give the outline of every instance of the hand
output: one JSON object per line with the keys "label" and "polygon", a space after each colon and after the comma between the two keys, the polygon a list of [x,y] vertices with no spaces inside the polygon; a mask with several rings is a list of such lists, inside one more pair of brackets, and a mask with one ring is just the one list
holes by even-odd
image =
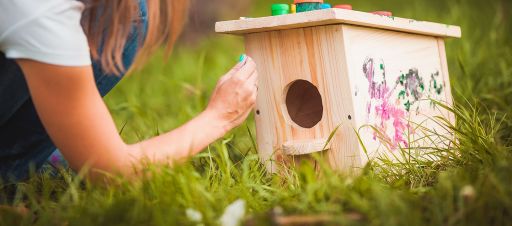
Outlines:
{"label": "hand", "polygon": [[223,125],[224,133],[239,125],[247,118],[255,104],[257,92],[257,80],[258,76],[255,62],[250,57],[246,57],[243,61],[234,66],[229,72],[220,78],[213,93],[207,108],[206,111],[212,113],[217,120],[220,120]]}

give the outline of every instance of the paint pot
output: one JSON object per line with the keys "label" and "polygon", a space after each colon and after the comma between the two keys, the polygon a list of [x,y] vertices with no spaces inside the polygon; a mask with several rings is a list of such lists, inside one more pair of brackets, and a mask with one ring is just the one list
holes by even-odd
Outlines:
{"label": "paint pot", "polygon": [[377,11],[373,12],[370,13],[383,16],[391,17],[392,16],[392,12],[386,11]]}
{"label": "paint pot", "polygon": [[291,14],[295,14],[296,12],[296,5],[294,4],[290,4],[290,12]]}
{"label": "paint pot", "polygon": [[300,3],[296,5],[296,10],[298,13],[303,12],[312,11],[321,9],[321,3]]}
{"label": "paint pot", "polygon": [[332,8],[344,9],[348,10],[352,10],[352,5],[344,4],[339,4],[341,5],[336,5]]}
{"label": "paint pot", "polygon": [[324,3],[321,5],[321,9],[327,9],[332,8],[330,4],[328,3]]}
{"label": "paint pot", "polygon": [[287,4],[273,4],[271,7],[272,16],[282,15],[289,14],[290,12],[290,6]]}
{"label": "paint pot", "polygon": [[294,0],[294,2],[296,5],[296,11],[297,13],[301,12],[305,12],[310,11],[322,9],[321,7],[323,3],[323,0]]}

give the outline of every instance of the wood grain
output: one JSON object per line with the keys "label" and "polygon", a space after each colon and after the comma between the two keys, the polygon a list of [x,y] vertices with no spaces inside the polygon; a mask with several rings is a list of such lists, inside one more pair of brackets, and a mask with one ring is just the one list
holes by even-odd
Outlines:
{"label": "wood grain", "polygon": [[[327,156],[333,167],[348,169],[358,163],[358,148],[351,124],[347,117],[352,111],[352,105],[345,71],[343,67],[344,57],[342,33],[340,26],[321,26],[315,27],[250,34],[246,36],[246,53],[253,58],[257,64],[259,75],[259,87],[256,110],[260,113],[256,115],[257,139],[261,156],[271,171],[275,169],[272,161],[285,159],[283,151],[283,144],[287,142],[294,142],[302,140],[326,140],[334,129],[341,124],[348,125],[339,130],[331,142]],[[313,128],[304,128],[293,122],[288,114],[285,99],[288,85],[297,80],[307,80],[316,87],[320,93],[323,105],[322,119]]]}
{"label": "wood grain", "polygon": [[328,143],[327,144],[327,139],[317,139],[315,140],[303,140],[289,141],[284,143],[283,146],[283,154],[288,155],[301,155],[310,154],[315,152],[319,152],[327,150],[328,149],[324,149]]}
{"label": "wood grain", "polygon": [[322,25],[341,24],[346,24],[390,30],[440,37],[450,37],[461,38],[461,31],[460,27],[456,26],[442,24],[395,17],[387,17],[364,12],[333,8],[328,9],[312,11],[294,14],[256,18],[248,18],[241,20],[236,20],[217,22],[214,29],[219,33],[236,34],[244,34],[288,29],[309,27]]}

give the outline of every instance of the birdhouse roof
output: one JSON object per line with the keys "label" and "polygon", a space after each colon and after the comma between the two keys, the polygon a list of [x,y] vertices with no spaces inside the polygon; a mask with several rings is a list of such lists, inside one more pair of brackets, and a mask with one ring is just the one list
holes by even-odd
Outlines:
{"label": "birdhouse roof", "polygon": [[255,18],[243,18],[236,20],[217,22],[215,26],[216,32],[220,33],[241,35],[251,33],[299,28],[324,25],[341,24],[348,24],[411,33],[440,37],[448,37],[461,38],[461,29],[457,26],[443,24],[395,17],[388,17],[364,12],[342,9],[332,8],[330,9],[318,10],[293,14]]}

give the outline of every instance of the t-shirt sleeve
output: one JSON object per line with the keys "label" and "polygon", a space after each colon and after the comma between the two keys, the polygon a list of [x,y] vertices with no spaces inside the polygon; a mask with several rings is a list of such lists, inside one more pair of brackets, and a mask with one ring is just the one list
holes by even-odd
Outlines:
{"label": "t-shirt sleeve", "polygon": [[24,16],[25,20],[15,21],[4,35],[1,41],[2,50],[5,54],[7,58],[16,59],[24,58],[39,61],[45,63],[66,66],[83,66],[91,64],[90,53],[86,36],[80,23],[82,12],[84,8],[84,4],[78,1],[61,0],[52,2],[58,2],[58,3],[36,13],[32,11],[19,10],[28,14]]}

